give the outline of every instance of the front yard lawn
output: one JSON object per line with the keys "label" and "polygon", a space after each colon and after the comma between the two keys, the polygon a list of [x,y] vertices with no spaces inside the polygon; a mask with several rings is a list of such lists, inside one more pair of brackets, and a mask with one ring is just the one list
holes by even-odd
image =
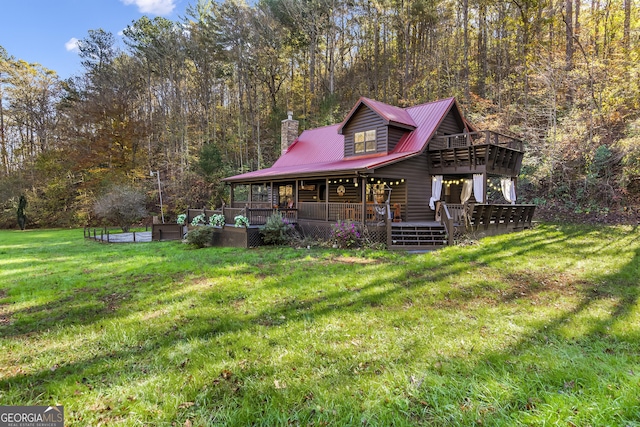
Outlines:
{"label": "front yard lawn", "polygon": [[363,250],[264,248],[248,250],[224,248],[192,249],[178,242],[106,244],[82,240],[82,230],[0,231],[0,405],[64,405],[67,426],[342,425],[485,425],[640,426],[640,230],[629,227],[586,227],[548,224],[524,232],[488,238],[471,245],[422,254]]}

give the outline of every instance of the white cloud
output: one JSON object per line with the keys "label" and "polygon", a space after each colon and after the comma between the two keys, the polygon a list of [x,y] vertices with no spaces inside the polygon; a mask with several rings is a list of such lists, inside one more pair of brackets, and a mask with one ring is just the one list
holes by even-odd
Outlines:
{"label": "white cloud", "polygon": [[66,51],[79,52],[78,45],[79,41],[77,38],[73,37],[70,39],[65,44]]}
{"label": "white cloud", "polygon": [[121,0],[125,5],[129,5],[134,4],[138,7],[139,12],[144,13],[148,13],[156,15],[168,15],[172,12],[175,7],[176,0]]}

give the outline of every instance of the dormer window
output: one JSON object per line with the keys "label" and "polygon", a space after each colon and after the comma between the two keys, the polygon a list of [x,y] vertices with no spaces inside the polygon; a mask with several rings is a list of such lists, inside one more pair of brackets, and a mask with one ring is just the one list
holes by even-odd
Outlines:
{"label": "dormer window", "polygon": [[359,132],[354,133],[354,150],[356,154],[372,153],[376,152],[377,146],[376,134],[376,129]]}

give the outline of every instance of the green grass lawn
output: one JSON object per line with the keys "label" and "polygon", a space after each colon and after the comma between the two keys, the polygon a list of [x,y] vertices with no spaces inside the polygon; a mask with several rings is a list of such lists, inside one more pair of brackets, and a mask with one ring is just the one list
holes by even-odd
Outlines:
{"label": "green grass lawn", "polygon": [[125,425],[129,426],[272,425],[481,425],[640,426],[640,230],[629,227],[594,227],[543,225],[533,230],[483,239],[475,244],[418,255],[385,251],[273,248],[247,250],[211,248],[194,250],[178,242],[130,244],[102,244],[82,239],[82,231],[0,231],[0,405],[64,405],[67,426]]}

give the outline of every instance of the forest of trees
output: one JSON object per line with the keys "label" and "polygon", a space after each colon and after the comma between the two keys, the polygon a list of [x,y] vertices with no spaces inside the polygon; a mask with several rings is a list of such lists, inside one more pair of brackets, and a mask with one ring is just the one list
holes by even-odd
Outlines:
{"label": "forest of trees", "polygon": [[250,6],[239,0],[194,0],[180,21],[144,17],[130,24],[121,37],[96,28],[79,43],[83,74],[62,81],[54,71],[17,59],[0,46],[0,227],[17,228],[16,211],[21,196],[26,196],[28,227],[81,226],[94,220],[92,208],[96,199],[116,183],[146,188],[150,210],[157,212],[157,182],[148,171],[160,171],[166,213],[169,217],[189,207],[218,206],[226,196],[221,177],[270,166],[279,154],[279,125],[290,109],[303,129],[341,121],[360,95],[403,107],[455,95],[467,117],[480,127],[515,135],[525,140],[527,152],[520,182],[520,200],[538,203],[541,211],[567,218],[604,221],[635,220],[640,204],[640,33],[638,0],[261,0]]}

